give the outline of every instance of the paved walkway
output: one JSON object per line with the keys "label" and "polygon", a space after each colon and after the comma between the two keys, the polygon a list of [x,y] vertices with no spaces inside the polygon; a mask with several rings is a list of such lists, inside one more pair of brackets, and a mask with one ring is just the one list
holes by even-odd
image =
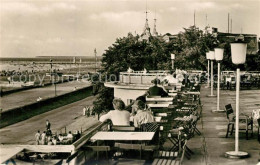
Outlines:
{"label": "paved walkway", "polygon": [[48,112],[38,115],[26,120],[0,129],[0,143],[5,144],[35,144],[35,140],[34,136],[38,129],[42,132],[45,131],[45,123],[47,118],[51,123],[51,129],[53,133],[60,133],[60,131],[65,132],[65,125],[67,131],[81,130],[84,131],[94,125],[98,123],[97,117],[87,117],[82,115],[84,106],[92,106],[92,102],[96,99],[96,96],[90,96],[85,99],[66,105]]}
{"label": "paved walkway", "polygon": [[[252,165],[256,165],[258,161],[260,152],[260,144],[258,143],[256,135],[257,131],[256,126],[254,129],[254,136],[252,139],[249,135],[249,140],[246,140],[245,133],[241,132],[240,135],[240,140],[239,142],[241,151],[245,151],[250,154],[250,158],[244,159],[231,159],[225,158],[224,153],[227,151],[233,151],[235,147],[234,146],[235,139],[234,138],[234,134],[227,138],[225,138],[227,127],[227,121],[225,113],[215,113],[211,112],[212,109],[216,109],[216,98],[210,98],[206,96],[210,94],[210,90],[203,87],[201,89],[201,98],[203,106],[203,116],[201,121],[199,121],[198,126],[199,130],[202,132],[202,136],[196,135],[193,139],[188,142],[188,146],[196,153],[191,157],[191,160],[184,159],[183,165],[188,165],[190,164],[195,165]],[[253,109],[259,109],[260,97],[260,90],[241,90],[240,93],[240,112],[245,113],[250,115]],[[220,108],[223,109],[225,105],[231,103],[234,110],[235,110],[235,91],[229,91],[221,90]],[[216,93],[216,91],[213,92]]]}
{"label": "paved walkway", "polygon": [[[55,97],[55,89],[54,85],[45,87],[30,89],[31,90],[26,90],[19,92],[18,92],[1,97],[0,98],[0,108],[4,109],[2,110],[4,111],[18,107],[19,107],[33,103],[37,101],[37,98],[41,97],[43,99],[52,98],[50,97]],[[70,81],[72,82],[68,82],[59,84],[56,85],[56,91],[57,95],[60,95],[71,92],[75,89],[76,86],[76,89],[84,88],[85,87],[90,86],[90,83],[85,81]]]}

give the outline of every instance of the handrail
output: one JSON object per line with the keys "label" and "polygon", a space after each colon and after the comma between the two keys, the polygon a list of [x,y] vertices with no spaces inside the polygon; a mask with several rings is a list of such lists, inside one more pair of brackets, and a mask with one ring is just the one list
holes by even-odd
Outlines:
{"label": "handrail", "polygon": [[106,122],[104,122],[97,125],[97,126],[89,131],[86,131],[88,132],[84,135],[82,137],[72,144],[75,148],[75,150],[77,150],[87,142],[93,135],[95,133],[104,126],[108,125],[108,123]]}

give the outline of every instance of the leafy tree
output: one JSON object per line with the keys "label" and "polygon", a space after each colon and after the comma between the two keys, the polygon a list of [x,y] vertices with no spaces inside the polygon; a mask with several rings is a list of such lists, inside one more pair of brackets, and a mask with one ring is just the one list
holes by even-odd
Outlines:
{"label": "leafy tree", "polygon": [[[103,55],[102,62],[103,70],[101,71],[103,79],[108,75],[108,77],[112,74],[119,77],[120,72],[125,71],[130,67],[134,70],[142,70],[145,68],[148,70],[167,70],[171,68],[170,54],[173,53],[176,55],[175,63],[175,67],[186,70],[190,69],[207,70],[207,65],[206,52],[216,47],[221,47],[225,49],[224,54],[224,58],[222,62],[222,70],[235,70],[236,65],[232,64],[231,57],[230,45],[229,41],[219,41],[212,34],[207,32],[207,27],[204,32],[195,26],[192,26],[188,28],[184,28],[184,31],[179,33],[175,39],[169,42],[165,42],[161,37],[151,37],[149,41],[141,40],[139,35],[135,36],[130,33],[125,37],[119,38],[110,46],[108,48]],[[102,85],[98,98],[94,103],[94,109],[98,114],[103,111],[107,111],[112,108],[113,90],[106,88]],[[248,57],[245,65],[244,66],[246,70],[250,70],[256,67],[260,70],[259,60],[259,56]],[[214,68],[216,71],[216,64]]]}
{"label": "leafy tree", "polygon": [[189,27],[191,28],[184,28],[184,32],[180,32],[178,35],[178,38],[176,42],[176,50],[175,48],[176,54],[175,52],[176,56],[175,64],[176,62],[176,67],[187,70],[188,69],[193,69],[206,70],[206,64],[207,64],[205,55],[207,51],[213,48],[217,45],[217,40],[209,33],[203,33],[203,31],[194,26]]}

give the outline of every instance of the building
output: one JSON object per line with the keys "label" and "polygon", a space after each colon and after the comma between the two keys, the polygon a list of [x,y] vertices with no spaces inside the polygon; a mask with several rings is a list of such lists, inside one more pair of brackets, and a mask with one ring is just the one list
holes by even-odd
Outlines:
{"label": "building", "polygon": [[162,39],[166,42],[169,42],[173,40],[176,40],[178,38],[178,34],[173,35],[169,33],[164,34],[162,37],[161,35]]}
{"label": "building", "polygon": [[259,44],[257,39],[257,35],[255,34],[246,34],[230,33],[218,32],[218,29],[216,28],[212,28],[212,32],[213,36],[217,38],[217,39],[220,43],[229,42],[233,42],[238,40],[239,38],[247,43],[247,54],[250,55],[256,55],[258,53],[259,49]]}

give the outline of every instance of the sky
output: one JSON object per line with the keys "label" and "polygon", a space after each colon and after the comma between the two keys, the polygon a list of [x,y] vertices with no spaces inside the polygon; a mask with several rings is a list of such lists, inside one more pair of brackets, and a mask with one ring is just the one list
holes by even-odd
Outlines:
{"label": "sky", "polygon": [[260,38],[260,0],[215,0],[211,1],[201,0],[146,0],[96,0],[29,0],[0,0],[0,57],[24,57],[47,56],[94,56],[94,49],[97,48],[97,55],[101,56],[107,48],[113,44],[118,37],[125,37],[129,32],[134,33],[141,34],[144,28],[146,6],[148,13],[148,21],[152,32],[155,16],[157,20],[156,26],[159,34],[163,34],[167,33],[176,34],[194,24],[193,18],[195,10],[196,16],[196,26],[202,29],[207,25],[211,27],[217,27],[220,32],[227,32],[228,24],[228,12],[232,21],[232,32],[237,33],[257,34]]}

